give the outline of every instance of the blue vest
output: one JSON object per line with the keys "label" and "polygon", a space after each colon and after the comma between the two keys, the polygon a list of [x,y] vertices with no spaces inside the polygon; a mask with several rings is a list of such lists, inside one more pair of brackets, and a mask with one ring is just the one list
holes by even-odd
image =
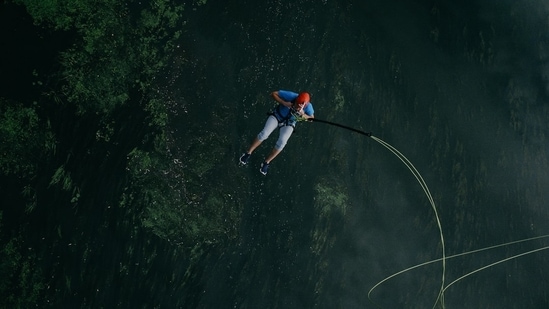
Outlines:
{"label": "blue vest", "polygon": [[[284,123],[284,125],[290,125],[295,127],[297,119],[292,113],[291,109],[283,105],[279,104],[273,109],[272,113],[277,119],[279,123]],[[294,92],[283,90],[278,91],[280,97],[284,100],[290,102],[294,103],[295,99],[297,98],[298,94]],[[309,101],[303,110],[307,115],[311,116],[315,113],[312,105]]]}

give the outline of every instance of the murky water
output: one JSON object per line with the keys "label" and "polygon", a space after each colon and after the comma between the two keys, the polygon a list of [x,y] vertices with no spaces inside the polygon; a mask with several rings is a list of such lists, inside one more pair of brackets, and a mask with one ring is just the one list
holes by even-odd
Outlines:
{"label": "murky water", "polygon": [[[203,17],[221,10],[226,26],[212,28],[201,22],[196,27],[194,52],[214,63],[225,82],[219,85],[213,76],[214,95],[230,93],[220,104],[232,106],[240,111],[234,148],[235,158],[262,126],[264,112],[270,104],[267,93],[278,88],[311,91],[318,117],[372,131],[408,156],[425,178],[440,212],[448,255],[547,233],[543,169],[546,165],[543,120],[547,113],[545,78],[540,66],[546,59],[545,52],[534,52],[527,46],[546,46],[547,38],[543,13],[530,20],[525,12],[529,6],[548,12],[542,4],[472,3],[458,7],[449,3],[396,1],[388,3],[341,4],[328,1],[321,4],[249,4],[249,15],[232,6],[205,9]],[[247,206],[241,243],[212,266],[206,266],[207,280],[198,306],[211,307],[233,304],[241,308],[278,307],[371,308],[365,293],[377,282],[400,269],[440,257],[441,249],[433,213],[416,180],[394,156],[363,136],[320,124],[302,124],[266,179],[253,168],[249,173],[253,183],[250,189],[252,204]],[[548,253],[541,252],[502,264],[456,282],[445,293],[446,308],[542,308],[548,305],[544,265]],[[395,278],[375,290],[372,297],[384,307],[427,308],[435,303],[440,283],[440,263]],[[529,249],[521,246],[448,260],[446,284],[477,268]],[[319,214],[312,185],[324,179],[339,185],[350,201],[344,214]],[[272,145],[267,142],[254,156],[265,155]],[[534,249],[547,244],[538,242],[530,244]],[[258,165],[261,159],[256,157],[252,164]],[[538,33],[523,36],[522,31]]]}
{"label": "murky water", "polygon": [[[102,162],[100,171],[113,176],[92,178],[82,200],[73,217],[64,213],[34,245],[41,252],[52,252],[45,264],[51,264],[54,298],[50,303],[77,307],[246,308],[375,308],[366,295],[375,284],[399,270],[442,257],[439,231],[429,201],[413,175],[393,154],[367,137],[321,123],[301,123],[266,178],[258,172],[260,162],[275,143],[276,133],[253,154],[250,165],[235,169],[237,158],[263,126],[266,111],[274,105],[268,93],[280,89],[310,91],[317,117],[368,131],[395,147],[411,161],[425,179],[439,212],[447,256],[511,241],[548,234],[547,120],[548,106],[546,63],[549,45],[548,8],[542,1],[467,1],[459,5],[446,1],[364,1],[359,4],[330,0],[293,3],[238,1],[230,4],[212,1],[187,14],[189,19],[180,49],[174,51],[173,71],[166,76],[166,100],[173,100],[174,137],[182,146],[194,130],[212,130],[224,137],[225,144],[210,146],[230,154],[219,158],[220,172],[214,179],[203,178],[199,186],[238,186],[238,200],[245,200],[238,240],[215,247],[204,246],[198,260],[192,260],[187,251],[153,237],[141,225],[139,213],[119,207],[94,208],[125,183],[115,176],[123,173],[123,162]],[[457,281],[445,293],[444,308],[549,308],[548,251],[540,251],[497,265]],[[442,270],[440,262],[413,270],[386,282],[372,291],[372,299],[383,308],[433,308],[440,289]],[[449,284],[467,273],[517,254],[549,245],[543,239],[447,260],[445,283]],[[230,127],[219,128],[208,115],[214,113],[234,122]],[[93,174],[90,167],[82,169],[83,176]],[[130,152],[130,140],[120,151]]]}

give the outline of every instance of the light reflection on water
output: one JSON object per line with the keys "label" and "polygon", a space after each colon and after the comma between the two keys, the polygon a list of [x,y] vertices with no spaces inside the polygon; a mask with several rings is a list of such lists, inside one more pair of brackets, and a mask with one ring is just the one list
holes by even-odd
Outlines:
{"label": "light reflection on water", "polygon": [[[537,190],[539,204],[517,197],[532,192],[521,184],[536,171],[517,176],[515,164],[521,164],[520,147],[542,158],[546,151],[517,145],[516,123],[509,128],[509,116],[503,95],[509,89],[502,80],[514,78],[511,71],[498,76],[499,56],[511,52],[497,43],[504,35],[498,19],[476,23],[468,14],[478,8],[466,6],[449,18],[450,6],[433,7],[400,3],[385,6],[364,4],[357,8],[329,6],[324,25],[315,30],[318,47],[312,51],[305,48],[293,56],[287,46],[302,38],[292,35],[284,42],[269,35],[267,52],[282,54],[253,58],[249,65],[256,68],[256,79],[242,86],[242,91],[268,92],[272,88],[311,88],[319,118],[367,127],[405,153],[424,175],[440,208],[450,250],[454,253],[532,236],[532,226],[541,227],[544,216],[531,216],[540,212],[544,194]],[[282,171],[262,181],[260,194],[254,192],[255,216],[264,221],[252,223],[256,250],[271,242],[277,244],[262,252],[288,260],[293,252],[300,252],[300,264],[313,271],[304,276],[289,264],[272,268],[270,262],[255,255],[245,263],[257,265],[255,269],[245,268],[238,286],[245,291],[240,295],[247,303],[273,307],[285,304],[302,305],[358,307],[370,306],[364,292],[386,275],[409,266],[440,257],[434,222],[420,189],[398,162],[363,138],[339,132],[332,128],[306,124],[302,131],[306,136],[295,136],[272,168]],[[326,176],[338,179],[351,202],[343,221],[331,220],[310,206],[312,201],[303,196],[288,197],[288,190],[278,187],[289,177],[294,181],[307,180],[312,186]],[[433,266],[391,283],[378,292],[378,300],[389,308],[399,303],[422,309],[435,301],[440,268]],[[513,283],[492,290],[486,280],[473,277],[447,291],[446,302],[448,308],[466,305],[473,307],[511,303],[519,307],[523,300],[509,291]],[[505,257],[497,252],[463,260],[449,266],[449,279]],[[266,108],[258,101],[246,113],[247,138],[251,138],[262,120],[253,117]],[[257,271],[277,280],[264,284],[264,289],[248,289],[257,281],[249,280]],[[294,174],[295,155],[309,153],[303,174]],[[523,272],[533,274],[524,263],[502,265],[506,273]],[[304,208],[282,224],[276,218],[284,213],[283,209]],[[271,26],[261,31],[243,26],[247,37],[254,38],[256,34],[281,30]],[[306,295],[315,295],[312,300],[306,296],[298,303],[288,291],[290,286]],[[299,76],[279,76],[286,72],[313,72],[307,78]],[[262,225],[293,235],[275,236]],[[532,303],[547,303],[547,297],[541,299],[532,293]],[[544,257],[533,255],[527,259],[537,260],[538,266]],[[301,239],[304,243],[295,240],[295,234],[310,235]],[[338,228],[319,228],[328,222]],[[323,244],[323,255],[318,257],[319,244]],[[499,277],[502,270],[493,270],[492,276]],[[259,181],[254,169],[249,176]],[[307,228],[293,221],[308,222]],[[391,5],[404,6],[394,10],[388,9]],[[282,275],[294,271],[295,278]],[[311,250],[297,249],[312,244]],[[270,237],[286,240],[281,244]],[[311,191],[313,200],[321,198]],[[476,297],[487,290],[486,297]],[[346,16],[337,19],[335,12]],[[303,61],[310,56],[314,63]],[[544,161],[536,160],[542,166],[547,166]],[[264,60],[258,67],[252,63]],[[243,138],[241,148],[249,141]],[[420,19],[431,16],[430,21]]]}
{"label": "light reflection on water", "polygon": [[[235,158],[219,158],[219,165],[236,164],[237,157],[263,125],[265,112],[273,105],[268,93],[279,88],[311,91],[317,116],[372,132],[404,153],[422,173],[439,208],[448,251],[453,254],[548,233],[546,119],[547,80],[537,63],[546,61],[547,38],[539,18],[528,18],[524,4],[499,3],[497,11],[471,4],[457,8],[449,3],[388,2],[368,1],[352,5],[330,1],[302,3],[252,3],[244,7],[208,2],[189,21],[189,42],[182,42],[191,61],[175,60],[172,74],[161,91],[178,123],[171,133],[181,149],[187,147],[182,136],[192,130],[209,130],[227,139],[200,140],[206,156],[210,147],[229,148]],[[185,243],[192,252],[153,238],[141,226],[140,214],[127,209],[109,208],[86,220],[86,224],[73,230],[92,239],[88,244],[77,243],[62,228],[47,237],[66,245],[83,263],[70,269],[86,276],[87,306],[121,302],[137,306],[146,302],[164,307],[237,308],[370,308],[367,291],[379,281],[396,271],[440,257],[440,245],[435,221],[424,194],[410,173],[389,153],[365,137],[322,124],[302,123],[266,178],[257,172],[260,160],[272,147],[275,137],[265,142],[248,167],[226,169],[213,179],[204,176],[198,186],[205,188],[220,184],[240,190],[224,197],[225,205],[247,201],[243,211],[238,240],[213,247]],[[445,293],[446,308],[543,308],[548,306],[547,255],[541,252],[507,263],[457,282]],[[374,299],[385,308],[428,308],[435,301],[440,283],[440,265],[432,265],[412,271],[377,288]],[[547,244],[539,243],[510,247],[453,260],[448,265],[447,282],[485,265]],[[210,113],[237,120],[226,132],[213,131]],[[72,276],[53,274],[62,277],[68,293],[76,293]],[[67,258],[54,257],[52,264],[77,263]],[[173,157],[174,166],[189,164],[190,159]],[[102,267],[116,272],[95,271]],[[115,263],[103,258],[107,253]],[[183,174],[174,178],[186,181]],[[178,68],[190,69],[183,74]]]}

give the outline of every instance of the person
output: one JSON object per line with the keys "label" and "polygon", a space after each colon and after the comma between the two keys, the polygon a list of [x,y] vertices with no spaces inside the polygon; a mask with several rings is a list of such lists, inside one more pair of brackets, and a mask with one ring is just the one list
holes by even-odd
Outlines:
{"label": "person", "polygon": [[246,165],[249,161],[251,155],[258,146],[269,137],[272,132],[279,127],[279,137],[274,147],[270,153],[261,164],[260,171],[263,175],[267,174],[271,162],[282,151],[294,130],[297,120],[306,120],[314,118],[314,111],[313,106],[310,102],[310,95],[306,92],[297,93],[285,90],[271,92],[271,95],[278,104],[269,114],[262,131],[255,138],[246,152],[242,154],[239,160],[241,164]]}

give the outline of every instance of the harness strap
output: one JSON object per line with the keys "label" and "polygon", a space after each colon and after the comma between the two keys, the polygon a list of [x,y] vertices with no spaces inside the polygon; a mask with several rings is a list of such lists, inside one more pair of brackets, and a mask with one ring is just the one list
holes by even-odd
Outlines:
{"label": "harness strap", "polygon": [[[291,123],[289,117],[285,117],[283,118],[282,116],[278,117],[276,113],[273,111],[271,111],[266,113],[269,116],[274,116],[277,120],[279,124],[285,124],[282,126],[292,126],[295,130],[296,123],[295,121]],[[280,115],[279,113],[278,115]],[[283,119],[280,119],[281,118]]]}
{"label": "harness strap", "polygon": [[272,115],[278,120],[279,124],[284,123],[285,126],[291,126],[295,128],[295,125],[297,121],[291,121],[291,117],[293,116],[291,109],[286,116],[282,116],[280,112],[281,105],[277,105],[270,113],[267,114]]}

